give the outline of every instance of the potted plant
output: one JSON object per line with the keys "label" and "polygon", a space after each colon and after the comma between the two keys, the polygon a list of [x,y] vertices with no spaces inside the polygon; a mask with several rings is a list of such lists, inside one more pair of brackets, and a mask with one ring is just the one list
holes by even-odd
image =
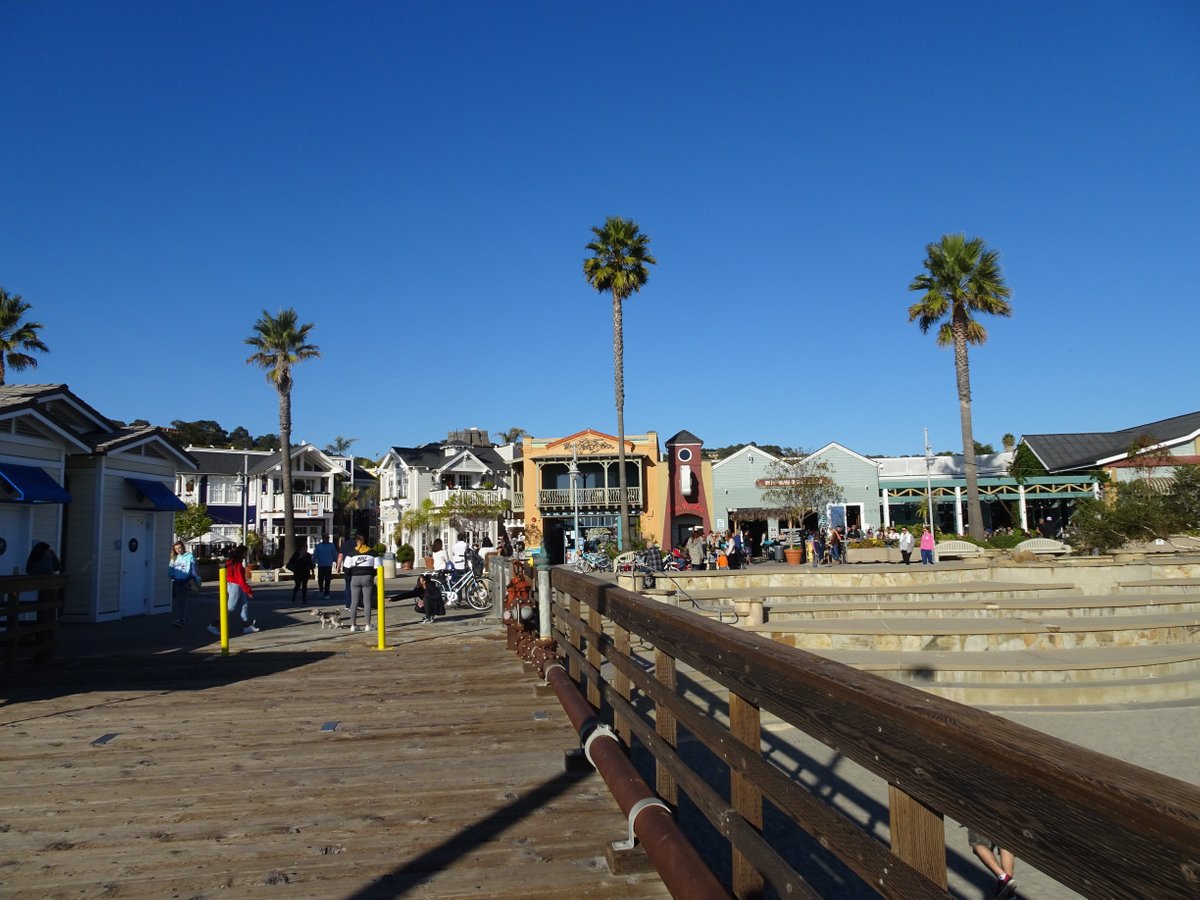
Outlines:
{"label": "potted plant", "polygon": [[784,555],[787,563],[791,565],[800,565],[803,554],[801,546],[794,544],[784,548]]}
{"label": "potted plant", "polygon": [[[398,549],[396,555],[397,562],[402,570],[412,570],[415,558],[415,550],[410,544],[404,543]],[[430,566],[433,560],[430,557]]]}

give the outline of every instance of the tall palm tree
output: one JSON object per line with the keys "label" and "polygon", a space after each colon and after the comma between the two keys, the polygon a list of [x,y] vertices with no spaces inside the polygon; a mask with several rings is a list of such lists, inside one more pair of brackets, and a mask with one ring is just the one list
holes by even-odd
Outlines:
{"label": "tall palm tree", "polygon": [[622,303],[632,294],[638,292],[648,279],[647,265],[657,264],[649,250],[650,238],[641,232],[633,220],[609,216],[602,227],[591,227],[596,238],[584,248],[594,255],[583,260],[583,270],[586,280],[599,292],[609,292],[612,300],[615,396],[617,416],[620,506],[620,538],[622,551],[630,546],[628,498],[626,485],[624,423],[623,328]]}
{"label": "tall palm tree", "polygon": [[37,368],[38,359],[30,354],[31,351],[48,352],[48,348],[37,335],[43,324],[35,322],[23,321],[23,317],[31,307],[20,295],[9,293],[0,286],[0,385],[5,384],[7,370],[19,371],[29,368]]}
{"label": "tall palm tree", "polygon": [[291,429],[291,413],[292,367],[295,363],[321,356],[319,348],[307,341],[313,323],[298,325],[296,310],[289,308],[272,317],[265,309],[254,326],[255,334],[245,339],[245,343],[254,348],[254,353],[246,360],[266,370],[267,381],[277,390],[279,398],[279,414],[284,502],[284,561],[290,560],[294,550],[294,500],[292,492]]}
{"label": "tall palm tree", "polygon": [[913,279],[908,290],[924,292],[920,300],[908,308],[909,322],[916,320],[924,334],[938,322],[937,344],[953,346],[960,410],[964,463],[968,495],[968,524],[970,536],[982,540],[983,530],[972,424],[968,345],[985,343],[987,336],[986,330],[973,316],[982,313],[1008,317],[1013,312],[1007,300],[1011,295],[1000,270],[997,251],[988,249],[981,238],[966,239],[963,234],[943,236],[940,242],[927,245],[926,271]]}

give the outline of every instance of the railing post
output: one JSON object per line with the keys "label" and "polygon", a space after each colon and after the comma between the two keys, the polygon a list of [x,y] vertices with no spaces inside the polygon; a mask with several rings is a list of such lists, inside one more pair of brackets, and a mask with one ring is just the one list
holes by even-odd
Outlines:
{"label": "railing post", "polygon": [[[630,654],[630,632],[625,628],[618,625],[615,629],[614,638],[614,648],[617,655],[628,660]],[[613,725],[618,736],[627,747],[632,745],[632,732],[629,723],[621,713],[614,711]],[[619,671],[614,676],[613,683],[615,692],[626,701],[630,701],[632,696],[632,687],[630,678]]]}
{"label": "railing post", "polygon": [[[569,644],[578,652],[581,647],[581,635],[573,623],[566,628]],[[568,673],[577,686],[580,682],[580,666],[576,656],[572,655],[568,660]],[[577,620],[580,615],[580,600],[572,594],[569,599],[569,608],[573,620]]]}
{"label": "railing post", "polygon": [[926,806],[889,782],[889,800],[891,847],[894,854],[920,872],[933,883],[943,889],[947,888],[947,876],[944,821],[942,814]]}
{"label": "railing post", "polygon": [[[673,807],[678,806],[678,786],[675,776],[660,760],[656,760],[656,789],[659,796]],[[676,690],[676,659],[657,647],[655,653],[655,678],[673,694]],[[677,748],[677,722],[673,713],[658,703],[655,712],[656,733],[673,748]]]}
{"label": "railing post", "polygon": [[[730,733],[734,739],[748,747],[756,754],[761,754],[760,710],[756,705],[731,692],[729,698]],[[753,780],[747,777],[735,768],[731,768],[730,795],[731,804],[736,812],[749,824],[761,833],[763,822],[762,793]],[[742,900],[762,897],[764,881],[761,875],[735,846],[732,857],[732,885],[734,895]]]}
{"label": "railing post", "polygon": [[[589,664],[592,668],[589,672],[588,681],[587,698],[594,708],[599,709],[602,701],[599,673],[602,663],[600,640],[588,637],[586,657]],[[592,631],[599,635],[602,630],[601,616],[598,610],[589,605],[588,618],[588,624]]]}

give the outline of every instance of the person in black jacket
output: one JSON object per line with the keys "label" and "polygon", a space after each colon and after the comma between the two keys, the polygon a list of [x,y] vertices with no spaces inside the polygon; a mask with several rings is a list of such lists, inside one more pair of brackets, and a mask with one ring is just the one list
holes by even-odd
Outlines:
{"label": "person in black jacket", "polygon": [[294,585],[291,597],[291,603],[296,603],[298,592],[301,597],[300,603],[307,604],[307,588],[314,566],[313,558],[306,546],[300,545],[286,565],[293,575]]}

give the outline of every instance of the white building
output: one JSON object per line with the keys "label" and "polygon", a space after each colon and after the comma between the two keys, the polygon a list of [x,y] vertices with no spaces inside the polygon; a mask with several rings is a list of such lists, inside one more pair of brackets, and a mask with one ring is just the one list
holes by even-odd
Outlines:
{"label": "white building", "polygon": [[[429,500],[432,510],[441,511],[455,496],[498,506],[511,498],[511,445],[496,447],[489,442],[487,432],[471,429],[451,433],[445,441],[414,447],[392,447],[384,457],[377,470],[380,494],[379,509],[381,538],[391,547],[395,546],[392,536],[407,511],[421,508],[423,501]],[[418,557],[430,555],[432,542],[436,537],[451,543],[457,529],[453,521],[446,520],[428,528],[405,531],[400,542],[412,545]],[[496,544],[499,529],[497,516],[495,520],[475,523],[471,537],[477,543],[485,536]]]}

